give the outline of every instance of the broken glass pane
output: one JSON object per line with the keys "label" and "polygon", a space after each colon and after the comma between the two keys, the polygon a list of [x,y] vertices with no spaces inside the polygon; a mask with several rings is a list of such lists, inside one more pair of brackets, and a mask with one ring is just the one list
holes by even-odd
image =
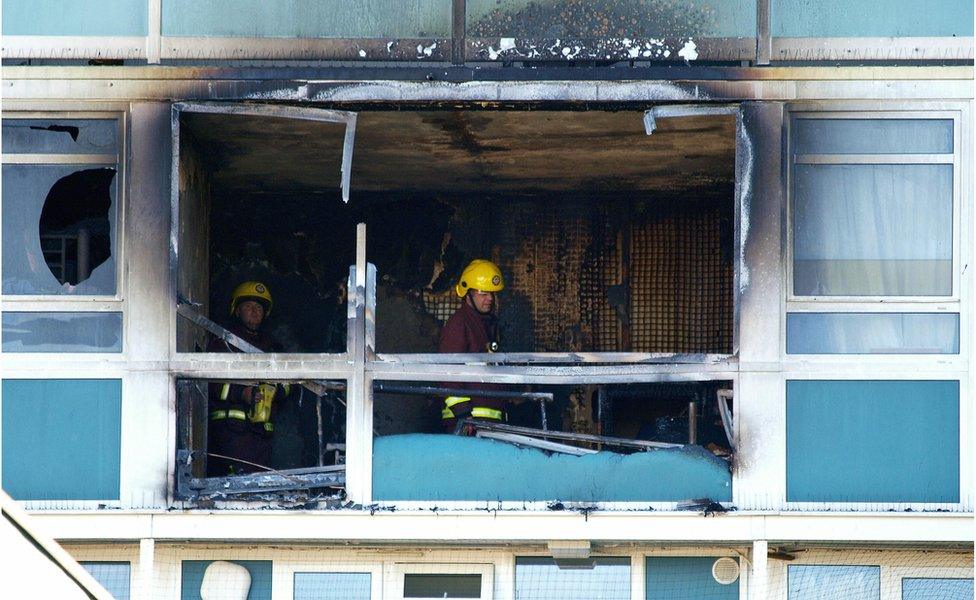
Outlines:
{"label": "broken glass pane", "polygon": [[3,312],[2,317],[2,352],[122,352],[122,312],[103,313],[87,312]]}
{"label": "broken glass pane", "polygon": [[3,269],[2,290],[4,294],[30,295],[34,294],[115,295],[116,285],[117,171],[113,166],[25,165],[4,165],[2,169],[3,185],[2,197]]}
{"label": "broken glass pane", "polygon": [[2,123],[2,153],[7,154],[21,154],[25,153],[44,154],[116,154],[118,147],[118,121],[113,119],[91,119],[53,120],[31,119],[4,119]]}

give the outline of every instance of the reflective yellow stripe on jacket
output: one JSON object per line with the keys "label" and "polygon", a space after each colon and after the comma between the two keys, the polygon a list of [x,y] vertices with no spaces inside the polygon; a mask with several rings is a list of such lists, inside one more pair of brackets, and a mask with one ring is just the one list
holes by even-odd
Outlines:
{"label": "reflective yellow stripe on jacket", "polygon": [[[504,419],[504,413],[500,410],[484,407],[476,407],[472,408],[470,417],[503,421]],[[450,419],[457,418],[451,407],[464,402],[468,402],[472,399],[468,397],[448,396],[445,400],[445,407],[442,411],[442,419]]]}

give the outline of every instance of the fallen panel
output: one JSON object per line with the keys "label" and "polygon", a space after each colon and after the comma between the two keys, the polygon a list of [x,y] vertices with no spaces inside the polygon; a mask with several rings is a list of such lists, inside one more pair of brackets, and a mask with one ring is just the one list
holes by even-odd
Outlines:
{"label": "fallen panel", "polygon": [[550,456],[541,450],[522,448],[494,440],[434,434],[406,434],[375,438],[373,452],[373,498],[382,501],[548,501],[552,500],[586,502],[616,501],[670,502],[696,498],[709,498],[715,501],[731,501],[731,473],[727,463],[698,446],[688,446],[678,449],[662,449],[626,455],[604,452],[583,456],[556,454]]}

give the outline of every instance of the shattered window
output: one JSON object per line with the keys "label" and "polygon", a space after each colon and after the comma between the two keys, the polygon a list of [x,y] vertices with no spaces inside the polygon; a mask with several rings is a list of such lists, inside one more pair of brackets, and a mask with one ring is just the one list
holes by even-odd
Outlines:
{"label": "shattered window", "polygon": [[23,119],[8,119],[3,121],[3,150],[6,156],[2,171],[3,267],[2,293],[12,295],[114,295],[116,291],[116,267],[118,195],[117,124],[115,120],[71,120],[60,122]]}

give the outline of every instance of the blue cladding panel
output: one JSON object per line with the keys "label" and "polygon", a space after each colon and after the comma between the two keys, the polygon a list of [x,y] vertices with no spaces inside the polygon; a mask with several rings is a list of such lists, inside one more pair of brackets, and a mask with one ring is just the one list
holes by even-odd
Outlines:
{"label": "blue cladding panel", "polygon": [[959,315],[944,313],[790,313],[787,317],[787,353],[792,354],[959,354]]}
{"label": "blue cladding panel", "polygon": [[518,448],[510,444],[492,440],[436,434],[409,434],[378,437],[374,441],[373,484],[374,498],[381,500],[513,500],[536,501],[552,500],[575,501],[674,501],[706,497],[718,501],[731,501],[731,476],[727,463],[697,446],[675,449],[665,449],[626,455],[604,452],[580,457],[561,454],[547,455],[539,450]]}
{"label": "blue cladding panel", "polygon": [[126,562],[80,562],[81,566],[92,575],[92,577],[108,591],[115,600],[130,600],[130,563]]}
{"label": "blue cladding panel", "polygon": [[609,557],[593,558],[583,562],[591,564],[593,568],[559,568],[551,557],[516,557],[516,598],[522,600],[629,600],[631,596],[630,587],[630,558]]}
{"label": "blue cladding panel", "polygon": [[147,36],[148,4],[145,0],[2,0],[3,23],[2,30],[3,35],[82,36]]}
{"label": "blue cladding panel", "polygon": [[820,600],[829,599],[860,600],[880,600],[880,567],[872,566],[820,565],[788,565],[788,600]]}
{"label": "blue cladding panel", "polygon": [[835,502],[959,502],[959,385],[958,381],[787,381],[787,497],[788,501]]}
{"label": "blue cladding panel", "polygon": [[2,352],[108,352],[117,353],[122,351],[122,313],[73,312],[69,313],[41,312],[2,312]]}
{"label": "blue cladding panel", "polygon": [[121,380],[56,380],[2,380],[2,488],[16,500],[111,500],[119,498],[121,417]]}
{"label": "blue cladding panel", "polygon": [[973,36],[973,0],[939,0],[922,5],[914,0],[890,0],[880,3],[869,0],[771,0],[771,30],[773,36],[792,37],[930,37]]}
{"label": "blue cladding panel", "polygon": [[[245,567],[251,576],[251,584],[247,600],[271,600],[272,582],[272,561],[252,561],[246,560],[238,561],[234,560],[229,562]],[[201,600],[200,589],[207,567],[214,561],[198,560],[182,560],[181,600]]]}
{"label": "blue cladding panel", "polygon": [[902,582],[902,600],[972,600],[974,596],[974,579],[934,578],[904,578]]}
{"label": "blue cladding panel", "polygon": [[408,38],[451,37],[451,0],[361,0],[354,2],[339,0],[278,0],[271,2],[264,0],[163,0],[162,25],[163,35],[194,37],[266,37],[289,38]]}
{"label": "blue cladding panel", "polygon": [[294,600],[370,600],[371,590],[371,573],[295,573],[293,594]]}
{"label": "blue cladding panel", "polygon": [[737,580],[731,584],[724,585],[716,581],[712,575],[711,569],[717,557],[647,557],[646,562],[646,600],[684,600],[689,598],[689,590],[694,590],[694,599],[699,600],[739,600],[739,584]]}

